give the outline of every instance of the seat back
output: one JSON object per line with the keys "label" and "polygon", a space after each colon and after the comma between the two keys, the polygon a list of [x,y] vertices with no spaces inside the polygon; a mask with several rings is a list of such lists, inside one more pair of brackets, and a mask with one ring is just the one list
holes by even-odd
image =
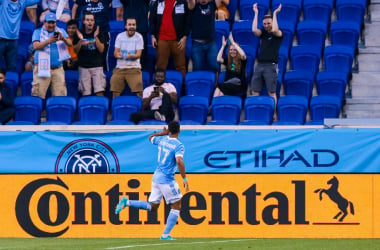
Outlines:
{"label": "seat back", "polygon": [[272,97],[268,96],[250,96],[245,99],[244,107],[245,119],[247,121],[256,121],[261,122],[268,125],[272,123],[275,105],[274,99]]}
{"label": "seat back", "polygon": [[5,82],[7,86],[11,89],[14,97],[18,96],[17,95],[17,90],[19,83],[19,76],[17,72],[13,72],[10,71],[6,72],[6,78]]}
{"label": "seat back", "polygon": [[347,74],[352,71],[352,67],[354,55],[354,50],[353,48],[341,45],[332,45],[326,47],[324,53],[324,58],[325,70],[330,71],[343,72]]}
{"label": "seat back", "polygon": [[298,95],[306,97],[308,100],[311,97],[314,83],[314,78],[309,72],[305,71],[298,70],[294,70],[292,71],[288,71],[285,73],[284,82],[284,90],[286,95]]}
{"label": "seat back", "polygon": [[235,21],[232,28],[232,34],[234,38],[234,39],[240,46],[245,45],[252,47],[256,52],[257,54],[257,50],[259,43],[259,38],[254,35],[252,31],[252,20],[241,20],[239,21]]}
{"label": "seat back", "polygon": [[88,124],[101,125],[105,124],[107,117],[108,110],[109,106],[109,102],[107,98],[103,96],[86,96],[80,98],[78,104],[79,121],[84,122]]}
{"label": "seat back", "polygon": [[179,108],[178,106],[180,120],[181,122],[188,121],[192,121],[196,122],[200,124],[205,124],[206,122],[208,110],[208,104],[209,102],[207,98],[202,96],[182,96],[179,101]]}
{"label": "seat back", "polygon": [[289,123],[301,125],[305,124],[307,109],[308,111],[308,101],[306,97],[300,96],[290,95],[286,95],[288,96],[283,96],[279,99],[277,108],[278,112],[278,118],[280,123]]}
{"label": "seat back", "polygon": [[211,106],[212,118],[215,121],[226,121],[231,123],[232,124],[238,124],[240,120],[240,116],[242,107],[242,101],[240,97],[234,96],[219,96],[213,98]]}
{"label": "seat back", "polygon": [[142,100],[140,97],[136,96],[121,96],[114,98],[112,101],[112,120],[124,120],[128,121],[130,120],[130,116],[132,113],[140,111],[142,107]]}
{"label": "seat back", "polygon": [[341,101],[344,97],[347,83],[347,78],[348,78],[347,74],[343,72],[327,71],[322,71],[317,74],[316,82],[316,86],[318,95],[323,95],[334,96],[338,97]]}
{"label": "seat back", "polygon": [[179,98],[182,94],[183,76],[181,72],[177,70],[166,70],[166,82],[172,83],[176,88],[177,94],[177,95]]}
{"label": "seat back", "polygon": [[215,40],[218,50],[218,52],[222,45],[222,41],[223,37],[224,36],[226,40],[228,39],[230,30],[230,24],[228,21],[216,20],[215,23]]}
{"label": "seat back", "polygon": [[302,4],[302,0],[289,0],[285,1],[279,0],[272,0],[272,12],[277,9],[280,4],[282,5],[281,11],[280,11],[277,16],[279,24],[283,21],[288,21],[294,24],[295,25],[298,23],[300,15]]}
{"label": "seat back", "polygon": [[68,96],[52,96],[47,99],[46,104],[46,111],[47,121],[52,122],[58,122],[69,125],[70,124],[74,121],[75,114],[76,110],[76,100],[74,97]]}
{"label": "seat back", "polygon": [[319,49],[320,53],[324,47],[325,42],[326,38],[327,28],[327,23],[326,23],[319,21],[309,20],[305,20],[303,21],[298,23],[297,28],[297,36],[298,44],[301,45],[308,45],[315,46]]}
{"label": "seat back", "polygon": [[33,79],[33,72],[31,71],[26,71],[22,73],[21,78],[21,90],[22,96],[31,96],[31,92]]}
{"label": "seat back", "polygon": [[319,21],[323,22],[327,24],[330,22],[331,18],[331,14],[334,6],[334,1],[336,0],[303,0],[303,14],[304,20],[312,20]]}
{"label": "seat back", "polygon": [[67,96],[69,96],[73,97],[77,100],[79,97],[78,84],[79,74],[77,70],[65,70],[65,79],[67,90]]}
{"label": "seat back", "polygon": [[14,104],[15,108],[15,116],[14,120],[17,121],[22,121],[31,122],[35,125],[39,124],[41,119],[41,113],[43,106],[43,102],[41,98],[40,97],[32,96],[20,96],[15,98]]}
{"label": "seat back", "polygon": [[312,46],[306,45],[298,45],[292,47],[290,60],[292,69],[294,70],[309,71],[313,76],[313,78],[318,71],[319,71],[320,57],[320,51],[316,48]]}
{"label": "seat back", "polygon": [[207,98],[209,102],[214,89],[216,79],[214,78],[216,77],[214,72],[208,71],[191,71],[193,72],[188,72],[186,75],[185,81],[186,87],[186,95],[202,96]]}
{"label": "seat back", "polygon": [[314,121],[322,121],[326,118],[338,118],[340,113],[341,107],[341,99],[335,96],[321,95],[319,96],[315,96],[311,99],[310,106],[310,112],[311,120]]}
{"label": "seat back", "polygon": [[358,48],[358,44],[360,33],[360,24],[355,22],[349,21],[339,20],[332,23],[331,22],[330,32],[330,36],[331,44],[334,45],[343,45],[351,47],[356,49]]}
{"label": "seat back", "polygon": [[257,2],[258,14],[259,14],[258,19],[258,26],[262,27],[262,17],[268,13],[270,5],[270,1],[268,0],[240,0],[239,11],[241,21],[242,20],[252,20],[254,19],[253,4]]}

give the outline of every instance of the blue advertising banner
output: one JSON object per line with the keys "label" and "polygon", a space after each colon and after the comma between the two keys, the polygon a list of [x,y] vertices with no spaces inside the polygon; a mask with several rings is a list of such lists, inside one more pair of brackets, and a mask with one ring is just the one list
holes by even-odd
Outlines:
{"label": "blue advertising banner", "polygon": [[[183,130],[180,135],[180,139],[185,145],[185,155],[184,159],[187,172],[192,173],[380,173],[380,129],[348,129],[278,129],[230,130]],[[157,148],[149,142],[148,137],[153,131],[135,131],[100,133],[85,133],[42,131],[5,131],[0,133],[0,173],[149,173],[154,171],[157,158]]]}

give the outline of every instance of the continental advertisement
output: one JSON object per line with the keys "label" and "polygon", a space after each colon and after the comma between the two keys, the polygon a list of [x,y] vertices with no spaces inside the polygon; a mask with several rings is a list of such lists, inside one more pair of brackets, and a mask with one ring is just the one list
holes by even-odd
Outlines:
{"label": "continental advertisement", "polygon": [[[380,238],[380,174],[187,174],[191,191],[183,195],[180,218],[172,233],[173,237],[268,238]],[[113,212],[121,196],[125,195],[132,199],[147,200],[151,187],[151,174],[137,174],[30,174],[18,175],[6,174],[0,175],[1,201],[0,211],[2,224],[7,225],[0,228],[0,237],[77,237],[96,238],[100,237],[119,238],[158,238],[165,225],[165,219],[170,209],[162,202],[158,212],[149,212],[127,207],[118,216]]]}

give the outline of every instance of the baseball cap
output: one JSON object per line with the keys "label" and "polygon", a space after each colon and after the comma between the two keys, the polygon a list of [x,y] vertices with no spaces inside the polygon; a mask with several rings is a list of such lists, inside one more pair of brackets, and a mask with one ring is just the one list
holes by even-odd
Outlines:
{"label": "baseball cap", "polygon": [[47,22],[52,21],[56,22],[56,14],[51,12],[50,12],[46,14],[45,17],[45,21]]}

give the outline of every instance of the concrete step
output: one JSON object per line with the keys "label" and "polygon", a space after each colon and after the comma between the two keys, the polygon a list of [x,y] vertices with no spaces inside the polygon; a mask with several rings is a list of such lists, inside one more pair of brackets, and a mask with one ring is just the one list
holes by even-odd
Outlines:
{"label": "concrete step", "polygon": [[369,118],[373,119],[376,118],[380,118],[380,111],[376,112],[370,111],[372,112],[367,111],[360,110],[356,111],[346,111],[344,112],[345,116],[345,118]]}
{"label": "concrete step", "polygon": [[[380,30],[380,21],[373,21],[370,23],[366,23],[365,26],[364,35],[365,33],[365,46],[380,46],[380,39],[378,35],[378,31]],[[375,13],[378,14],[380,17],[380,10],[379,13]],[[380,5],[379,6],[380,8]]]}
{"label": "concrete step", "polygon": [[372,1],[372,3],[370,7],[370,11],[371,19],[372,22],[376,21],[380,21],[380,1],[377,2],[379,3],[374,3],[374,1]]}
{"label": "concrete step", "polygon": [[[353,99],[358,98],[376,98],[380,97],[380,72],[365,72],[359,71],[359,74],[353,74],[353,77],[351,83],[352,93],[352,97]],[[360,65],[359,68],[360,70]]]}
{"label": "concrete step", "polygon": [[358,55],[359,67],[359,72],[378,72],[380,69],[380,54],[376,54],[372,53],[371,54],[367,53],[369,54],[360,54]]}
{"label": "concrete step", "polygon": [[347,98],[346,100],[346,104],[343,109],[343,116],[347,118],[380,118],[380,98]]}

